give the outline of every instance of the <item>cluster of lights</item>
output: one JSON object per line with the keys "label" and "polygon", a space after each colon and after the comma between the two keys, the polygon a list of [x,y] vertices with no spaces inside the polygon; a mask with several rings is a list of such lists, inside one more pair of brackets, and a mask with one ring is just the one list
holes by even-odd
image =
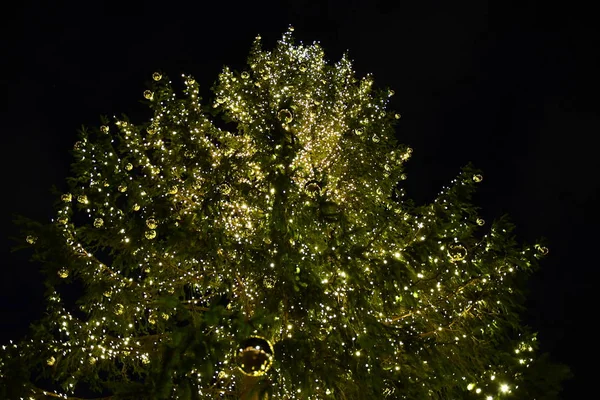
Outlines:
{"label": "cluster of lights", "polygon": [[[427,207],[414,207],[390,196],[398,183],[406,177],[402,170],[413,149],[395,145],[392,123],[401,117],[386,110],[392,91],[382,95],[373,88],[372,76],[357,80],[347,57],[329,66],[319,45],[294,45],[290,30],[271,53],[256,45],[249,59],[249,69],[239,73],[225,68],[218,81],[214,106],[239,126],[236,133],[217,128],[206,114],[195,79],[184,75],[186,99],[178,99],[163,74],[153,74],[154,87],[142,93],[155,112],[149,124],[138,126],[123,120],[101,126],[96,137],[85,134],[75,147],[77,175],[70,193],[62,195],[55,223],[61,230],[69,262],[56,269],[57,287],[73,279],[83,280],[90,291],[89,305],[82,307],[85,319],[68,310],[56,289],[49,298],[49,329],[56,329],[57,337],[46,343],[47,367],[58,367],[77,357],[85,368],[69,371],[66,399],[83,375],[117,362],[140,369],[151,364],[175,325],[176,308],[161,306],[161,299],[172,298],[191,315],[203,315],[220,295],[228,299],[225,312],[251,320],[259,309],[277,316],[254,332],[276,343],[302,336],[321,343],[321,354],[301,354],[322,367],[343,352],[352,357],[348,369],[365,378],[384,368],[387,380],[418,387],[426,394],[449,385],[493,399],[516,390],[514,365],[490,366],[490,371],[476,371],[460,357],[487,357],[478,345],[517,319],[507,305],[513,296],[513,275],[530,268],[532,255],[548,253],[543,246],[518,252],[503,244],[508,228],[495,224],[487,235],[475,237],[485,222],[461,196],[483,177],[469,171],[462,174]],[[228,343],[232,351],[212,366],[213,376],[190,370],[202,399],[235,393],[241,381],[236,362],[237,341],[235,325],[222,321],[206,328],[207,346]],[[281,371],[296,369],[269,353],[268,367],[258,366],[261,374],[271,368],[274,398],[336,398],[335,390],[315,375],[305,388]],[[531,363],[531,344],[523,342],[516,351],[517,368]],[[451,378],[434,374],[436,365],[454,365],[456,372]],[[33,233],[25,239],[32,246],[40,241]],[[387,388],[383,396],[406,398]],[[102,247],[113,249],[111,256],[100,256]],[[363,344],[373,340],[379,343],[374,351]],[[356,378],[346,374],[348,386]],[[33,345],[22,345],[23,353]]]}

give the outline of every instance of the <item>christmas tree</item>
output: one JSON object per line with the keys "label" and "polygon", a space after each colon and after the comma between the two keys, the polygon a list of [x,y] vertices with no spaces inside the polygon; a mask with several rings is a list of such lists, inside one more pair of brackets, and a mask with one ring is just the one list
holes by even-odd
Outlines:
{"label": "christmas tree", "polygon": [[250,54],[247,69],[238,72],[225,67],[213,89],[215,101],[204,103],[195,78],[183,75],[184,95],[176,94],[169,79],[157,71],[143,96],[153,114],[148,122],[134,123],[125,118],[104,119],[102,126],[82,130],[74,149],[73,172],[68,192],[57,195],[56,217],[48,224],[23,219],[24,243],[46,272],[47,312],[24,341],[4,346],[0,357],[1,390],[4,398],[209,399],[435,399],[527,397],[527,369],[535,363],[536,337],[519,322],[523,301],[522,282],[548,250],[540,244],[519,245],[513,237],[511,224],[505,217],[487,225],[469,201],[482,175],[469,165],[429,205],[416,205],[406,199],[402,183],[412,149],[396,142],[394,128],[400,116],[386,109],[392,90],[375,89],[371,75],[357,79],[347,55],[333,65],[326,62],[321,46],[296,44],[289,29],[271,52],[263,50],[257,37]]}

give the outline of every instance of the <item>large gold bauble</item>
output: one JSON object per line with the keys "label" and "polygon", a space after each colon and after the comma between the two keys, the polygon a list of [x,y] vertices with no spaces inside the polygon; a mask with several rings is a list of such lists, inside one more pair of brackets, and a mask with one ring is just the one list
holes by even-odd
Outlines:
{"label": "large gold bauble", "polygon": [[467,255],[467,251],[465,247],[459,244],[457,244],[449,246],[449,250],[448,252],[450,257],[453,262],[456,262],[461,261],[465,259]]}
{"label": "large gold bauble", "polygon": [[287,109],[281,109],[278,114],[278,118],[282,123],[287,124],[291,123],[293,120],[293,115],[291,111]]}
{"label": "large gold bauble", "polygon": [[156,229],[157,225],[158,227],[157,221],[153,218],[151,218],[146,221],[147,228],[148,227],[150,229]]}
{"label": "large gold bauble", "polygon": [[154,239],[157,235],[156,231],[154,230],[150,230],[145,232],[145,237],[150,240]]}
{"label": "large gold bauble", "polygon": [[154,81],[160,81],[162,79],[162,75],[158,72],[154,72],[152,76]]}
{"label": "large gold bauble", "polygon": [[144,91],[144,95],[143,93],[145,99],[151,100],[153,97],[153,92],[149,90]]}
{"label": "large gold bauble", "polygon": [[274,352],[272,344],[264,338],[255,336],[247,339],[242,342],[237,357],[238,367],[243,374],[250,376],[260,376],[265,374],[269,370],[272,365],[274,356]]}

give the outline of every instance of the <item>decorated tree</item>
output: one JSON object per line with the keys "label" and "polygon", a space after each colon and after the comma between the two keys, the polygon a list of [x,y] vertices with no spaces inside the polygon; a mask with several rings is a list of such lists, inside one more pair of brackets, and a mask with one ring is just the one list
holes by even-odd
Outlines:
{"label": "decorated tree", "polygon": [[548,249],[539,245],[520,245],[512,238],[512,225],[504,218],[486,225],[469,199],[482,176],[471,167],[464,168],[430,205],[417,206],[405,199],[403,164],[410,158],[411,148],[396,143],[394,127],[400,116],[385,108],[393,91],[373,88],[372,77],[357,78],[347,57],[329,65],[319,44],[295,45],[290,28],[271,52],[263,50],[257,38],[244,71],[223,70],[213,90],[216,99],[208,104],[201,100],[197,81],[185,75],[183,95],[177,95],[167,77],[157,72],[143,95],[154,116],[147,122],[135,123],[125,118],[105,119],[100,127],[83,130],[74,148],[74,163],[67,193],[57,195],[56,216],[49,224],[23,220],[24,244],[46,273],[47,311],[25,340],[4,346],[0,363],[3,398],[210,399],[421,399],[494,398],[527,394],[527,369],[535,361],[536,337],[520,325],[519,314],[523,300],[521,283]]}

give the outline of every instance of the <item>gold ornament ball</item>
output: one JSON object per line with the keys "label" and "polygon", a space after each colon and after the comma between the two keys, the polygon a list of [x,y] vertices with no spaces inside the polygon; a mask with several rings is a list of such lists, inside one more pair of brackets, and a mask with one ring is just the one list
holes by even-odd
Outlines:
{"label": "gold ornament ball", "polygon": [[69,272],[68,270],[63,268],[64,269],[59,270],[58,272],[58,276],[63,279],[67,278],[69,276]]}
{"label": "gold ornament ball", "polygon": [[46,360],[47,364],[47,365],[52,366],[56,363],[56,361],[55,357],[51,356],[53,357],[51,357]]}
{"label": "gold ornament ball", "polygon": [[372,141],[376,143],[377,143],[381,140],[380,139],[377,135],[375,135],[372,137]]}
{"label": "gold ornament ball", "polygon": [[263,283],[266,288],[271,289],[274,287],[275,287],[276,282],[274,278],[269,276],[268,276],[263,279]]}
{"label": "gold ornament ball", "polygon": [[132,208],[134,212],[135,211],[139,211],[140,209],[140,205],[136,203],[137,204],[134,204]]}
{"label": "gold ornament ball", "polygon": [[156,129],[153,127],[151,126],[146,129],[146,130],[149,135],[152,135],[156,133]]}
{"label": "gold ornament ball", "polygon": [[103,294],[105,297],[110,298],[112,294],[112,292],[110,291],[105,291]]}
{"label": "gold ornament ball", "polygon": [[158,72],[154,72],[152,76],[153,80],[156,81],[160,81],[162,79],[162,75]]}
{"label": "gold ornament ball", "polygon": [[145,99],[151,100],[153,97],[153,92],[149,90],[145,90],[143,94]]}
{"label": "gold ornament ball", "polygon": [[482,181],[483,179],[482,175],[478,174],[474,175],[473,178],[474,182],[478,183]]}
{"label": "gold ornament ball", "polygon": [[249,73],[247,71],[243,71],[241,74],[241,78],[244,79],[248,79],[249,77]]}
{"label": "gold ornament ball", "polygon": [[175,185],[171,187],[168,192],[170,194],[176,194],[178,191],[178,187]]}
{"label": "gold ornament ball", "polygon": [[88,203],[88,199],[86,195],[79,195],[77,199],[78,202],[82,204],[86,204]]}
{"label": "gold ornament ball", "polygon": [[400,178],[401,180],[405,180],[407,179],[407,175],[404,173],[402,174],[401,174]]}
{"label": "gold ornament ball", "polygon": [[147,228],[148,227],[150,229],[156,229],[157,225],[158,227],[157,221],[153,218],[151,218],[146,221]]}
{"label": "gold ornament ball", "polygon": [[299,66],[299,70],[302,72],[305,72],[308,68],[308,64],[305,62],[301,62]]}
{"label": "gold ornament ball", "polygon": [[225,100],[223,97],[219,96],[216,100],[218,104],[222,104],[226,101]]}
{"label": "gold ornament ball", "polygon": [[278,118],[282,123],[287,124],[291,123],[293,120],[293,115],[291,111],[287,109],[281,109],[278,114]]}
{"label": "gold ornament ball", "polygon": [[227,184],[222,184],[220,187],[221,192],[226,195],[230,193],[231,191],[231,187]]}
{"label": "gold ornament ball", "polygon": [[196,81],[192,78],[191,77],[187,79],[186,78],[186,83],[187,85],[191,85],[195,84]]}
{"label": "gold ornament ball", "polygon": [[149,324],[153,325],[156,324],[156,320],[154,316],[149,316],[148,319]]}
{"label": "gold ornament ball", "polygon": [[100,128],[101,132],[106,133],[110,132],[109,131],[109,127],[105,125],[102,125]]}
{"label": "gold ornament ball", "polygon": [[542,246],[538,244],[536,244],[535,247],[538,252],[543,255],[547,255],[549,253],[549,249],[546,247]]}
{"label": "gold ornament ball", "polygon": [[150,240],[154,239],[157,235],[156,231],[154,230],[149,230],[145,232],[145,237]]}
{"label": "gold ornament ball", "polygon": [[123,193],[127,191],[127,186],[123,184],[121,186],[120,184],[118,188],[119,192]]}
{"label": "gold ornament ball", "polygon": [[115,313],[118,315],[122,315],[124,311],[124,306],[121,304],[117,304],[115,307]]}
{"label": "gold ornament ball", "polygon": [[449,249],[449,255],[452,261],[455,262],[461,261],[465,259],[467,254],[467,251],[465,247],[461,245],[451,245]]}
{"label": "gold ornament ball", "polygon": [[126,164],[125,168],[127,171],[131,171],[133,169],[133,165],[131,163],[127,163],[129,164]]}
{"label": "gold ornament ball", "polygon": [[390,89],[388,93],[390,97],[395,95],[395,91]]}
{"label": "gold ornament ball", "polygon": [[35,236],[29,235],[26,238],[26,242],[29,244],[35,244],[37,240],[37,238]]}
{"label": "gold ornament ball", "polygon": [[274,356],[274,352],[273,347],[269,341],[261,337],[250,337],[241,344],[237,357],[238,367],[242,373],[248,376],[261,376],[267,373],[272,365]]}
{"label": "gold ornament ball", "polygon": [[355,133],[358,137],[359,136],[363,135],[363,129],[362,129],[358,128],[360,129],[355,129]]}
{"label": "gold ornament ball", "polygon": [[399,113],[395,114],[395,119],[400,119],[401,118],[401,114],[397,114]]}
{"label": "gold ornament ball", "polygon": [[64,202],[71,202],[72,200],[72,195],[70,193],[66,193],[61,196],[61,200]]}
{"label": "gold ornament ball", "polygon": [[483,226],[485,224],[485,220],[481,219],[483,218],[478,218],[476,221],[476,222],[479,226]]}
{"label": "gold ornament ball", "polygon": [[90,357],[88,361],[90,365],[94,365],[97,361],[98,360],[94,357]]}
{"label": "gold ornament ball", "polygon": [[62,217],[58,219],[57,222],[62,225],[66,225],[68,223],[68,219],[66,217]]}
{"label": "gold ornament ball", "polygon": [[95,228],[101,228],[103,226],[104,222],[102,218],[96,218],[93,224]]}

